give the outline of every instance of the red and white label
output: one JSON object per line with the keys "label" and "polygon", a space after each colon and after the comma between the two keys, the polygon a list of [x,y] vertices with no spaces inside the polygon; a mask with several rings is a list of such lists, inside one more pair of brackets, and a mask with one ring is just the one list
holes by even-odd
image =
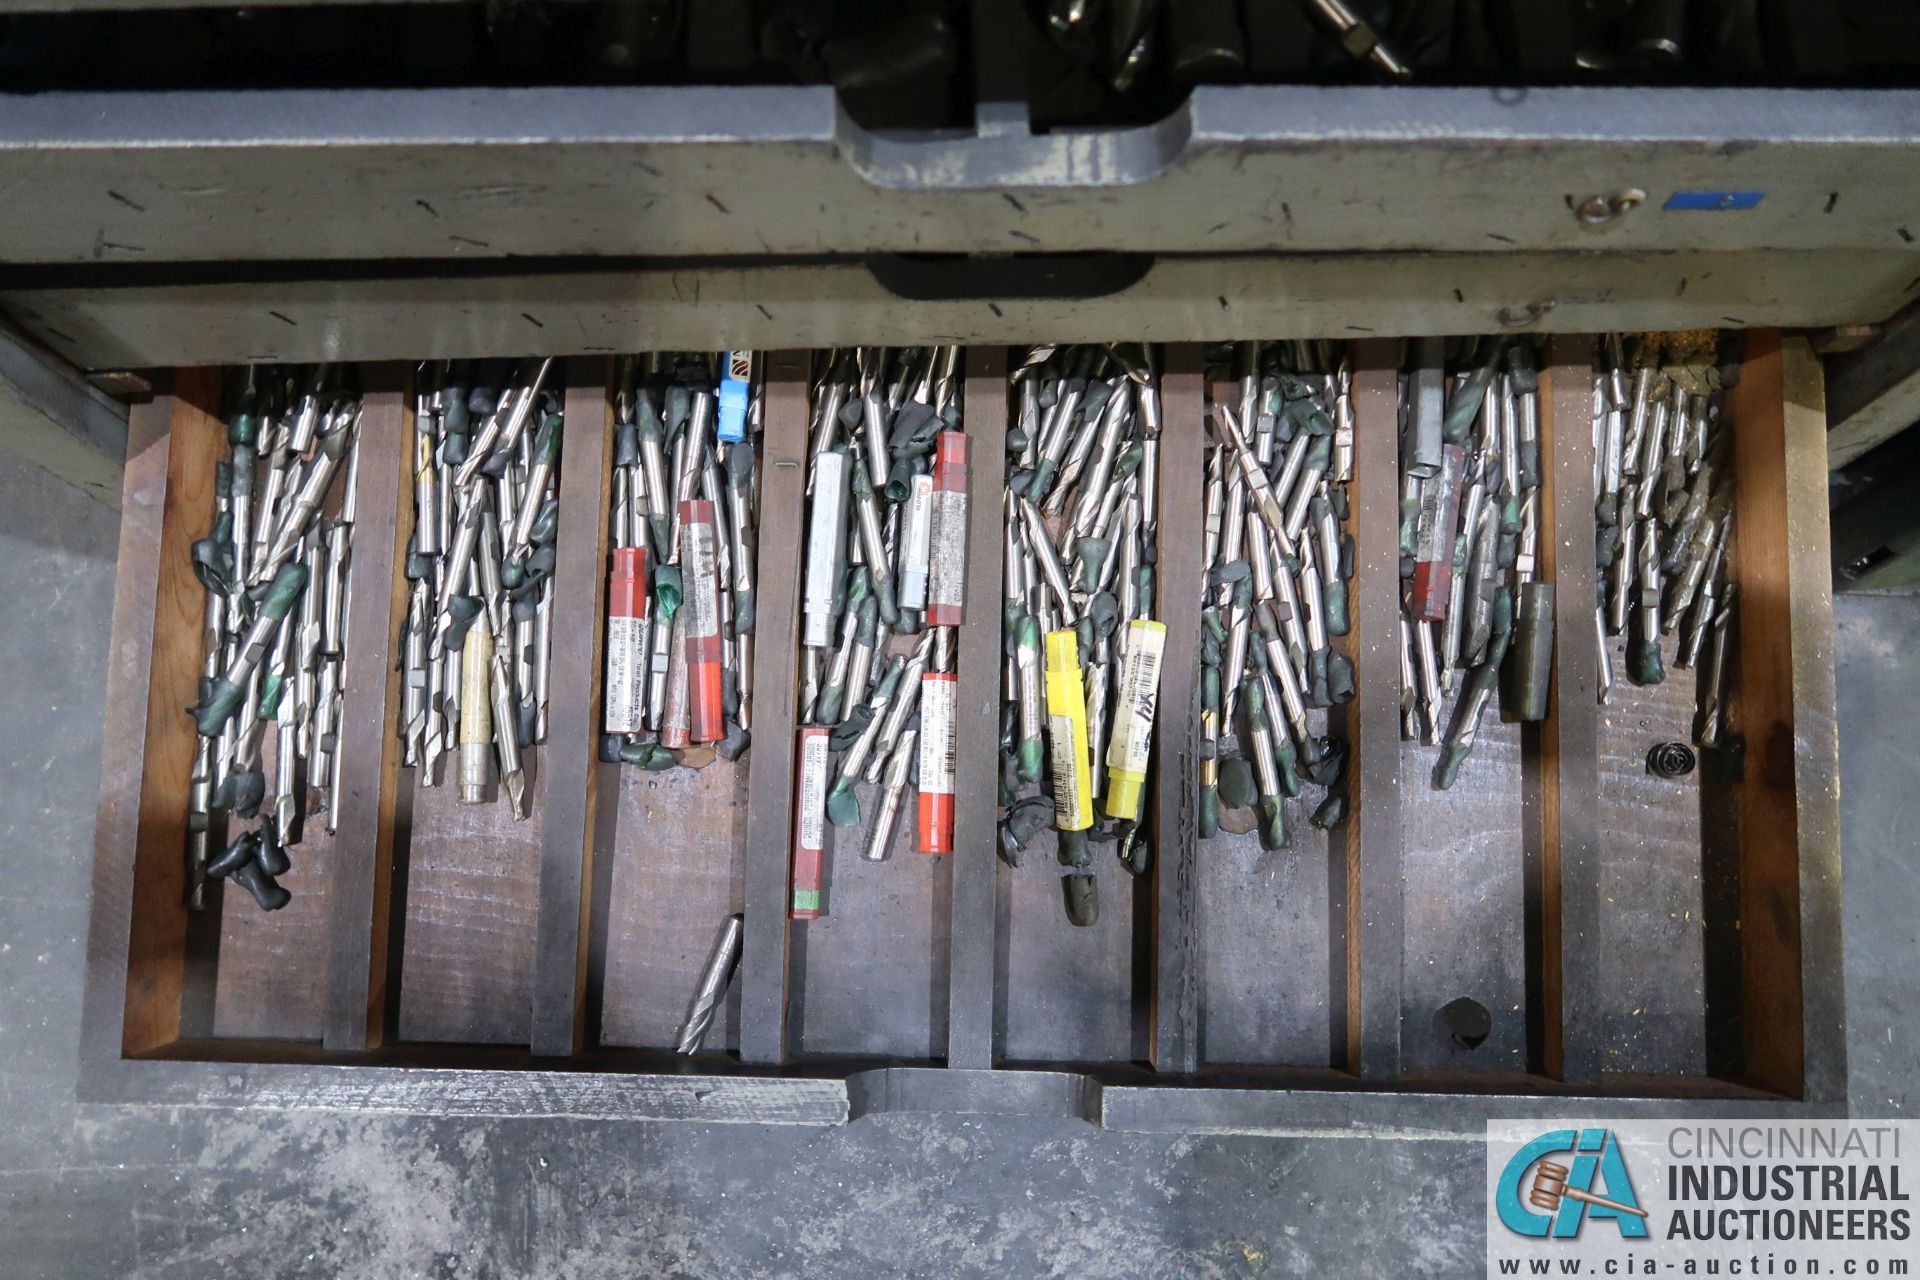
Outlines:
{"label": "red and white label", "polygon": [[824,864],[825,802],[830,780],[829,753],[830,730],[824,727],[806,727],[799,730],[798,777],[796,785],[795,828],[791,893],[791,916],[796,919],[813,919],[822,914]]}
{"label": "red and white label", "polygon": [[603,731],[614,734],[638,733],[643,729],[650,656],[649,598],[646,587],[646,551],[640,548],[618,548],[613,551],[609,590]]}
{"label": "red and white label", "polygon": [[921,678],[920,705],[918,820],[919,849],[929,854],[945,854],[953,852],[957,738],[956,733],[957,677],[954,673],[927,673]]}
{"label": "red and white label", "polygon": [[712,742],[725,736],[722,684],[723,645],[720,636],[718,553],[715,503],[698,498],[681,503],[681,558],[685,587],[682,615],[686,617],[684,636],[687,671],[687,701],[690,738],[695,742]]}

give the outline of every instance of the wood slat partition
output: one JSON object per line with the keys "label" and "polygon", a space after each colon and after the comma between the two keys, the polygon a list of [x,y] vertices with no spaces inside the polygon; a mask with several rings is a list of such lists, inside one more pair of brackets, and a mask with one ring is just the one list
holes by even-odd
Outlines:
{"label": "wood slat partition", "polygon": [[1593,638],[1596,583],[1592,419],[1594,337],[1572,335],[1553,338],[1540,389],[1541,472],[1538,579],[1555,584],[1555,642],[1548,719],[1527,729],[1527,755],[1535,765],[1527,779],[1529,862],[1537,868],[1539,917],[1528,935],[1540,958],[1532,984],[1539,993],[1540,1058],[1535,1066],[1549,1076],[1585,1086],[1599,1084],[1602,1047],[1599,926],[1600,890],[1598,655]]}
{"label": "wood slat partition", "polygon": [[[222,376],[216,368],[191,368],[177,371],[171,396],[157,397],[148,410],[168,431],[164,506],[155,556],[152,640],[134,855],[134,879],[123,1037],[123,1050],[132,1055],[157,1048],[180,1036],[190,912],[186,909],[185,805],[195,749],[194,721],[182,711],[196,702],[202,663],[201,645],[204,593],[191,569],[190,544],[212,526],[216,465],[225,452],[226,431],[217,414]],[[215,910],[217,895],[209,895],[208,911]]]}
{"label": "wood slat partition", "polygon": [[1401,1071],[1404,934],[1401,801],[1400,688],[1401,615],[1400,610],[1398,344],[1386,339],[1356,343],[1354,364],[1355,462],[1349,489],[1354,552],[1352,635],[1356,695],[1350,711],[1349,813],[1347,820],[1348,1069],[1368,1081],[1392,1081]]}
{"label": "wood slat partition", "polygon": [[1151,994],[1151,1061],[1157,1072],[1190,1073],[1199,1065],[1199,991],[1202,965],[1197,938],[1198,776],[1201,739],[1199,696],[1199,609],[1205,577],[1200,532],[1205,520],[1205,351],[1199,343],[1167,345],[1161,387],[1163,424],[1160,455],[1159,545],[1155,581],[1155,615],[1167,625],[1156,726]]}
{"label": "wood slat partition", "polygon": [[399,630],[405,619],[408,587],[401,569],[412,530],[412,442],[414,422],[409,369],[402,364],[369,366],[363,386],[354,536],[348,570],[347,643],[343,668],[338,784],[341,790],[327,968],[327,1000],[321,1038],[326,1049],[361,1050],[380,1044],[389,1020],[389,935],[400,746],[395,728],[400,701]]}
{"label": "wood slat partition", "polygon": [[740,973],[740,1049],[743,1062],[775,1066],[786,1058],[789,942],[789,890],[795,773],[795,704],[799,624],[800,575],[804,558],[804,516],[809,414],[809,354],[804,351],[778,351],[768,355],[757,568],[753,746],[748,756],[747,860],[745,878],[745,923]]}
{"label": "wood slat partition", "polygon": [[1003,529],[1000,496],[1004,492],[1009,398],[1007,351],[999,347],[980,347],[966,351],[963,425],[969,437],[969,493],[965,624],[959,631],[957,650],[955,824],[951,877],[946,1062],[952,1068],[990,1069],[994,1053],[994,971],[996,952],[997,825],[1002,624]]}
{"label": "wood slat partition", "polygon": [[[1789,1097],[1838,1097],[1844,1093],[1845,1054],[1838,946],[1823,951],[1825,965],[1811,976],[1820,998],[1809,1002],[1803,978],[1803,932],[1811,928],[1837,941],[1840,929],[1833,651],[1826,502],[1824,397],[1818,362],[1804,341],[1767,330],[1750,333],[1740,383],[1732,395],[1735,531],[1728,556],[1730,577],[1739,586],[1737,679],[1731,680],[1729,727],[1744,744],[1743,773],[1739,787],[1741,964],[1744,1074],[1751,1083]],[[1809,1026],[1808,1010],[1818,1008],[1820,1019]]]}
{"label": "wood slat partition", "polygon": [[550,649],[548,734],[539,786],[543,787],[540,880],[532,991],[530,1048],[536,1055],[569,1055],[583,1047],[595,824],[608,542],[609,442],[613,416],[611,360],[581,357],[565,365],[565,446],[561,453],[558,482],[559,511],[552,607],[556,618]]}

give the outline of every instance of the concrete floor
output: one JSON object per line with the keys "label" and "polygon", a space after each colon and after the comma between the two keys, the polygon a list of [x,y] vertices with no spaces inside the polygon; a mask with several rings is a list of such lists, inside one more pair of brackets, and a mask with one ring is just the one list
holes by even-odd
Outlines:
{"label": "concrete floor", "polygon": [[[73,1087],[117,516],[80,492],[0,454],[1,721],[11,732],[0,770],[0,857],[8,864],[0,888],[0,1276],[371,1276],[1239,1276],[1325,1270],[1353,1277],[1481,1273],[1482,1148],[1472,1140],[1169,1138],[1100,1133],[1082,1124],[883,1117],[826,1130],[537,1120],[492,1122],[75,1105]],[[1838,607],[1852,1095],[1862,1116],[1913,1114],[1920,1030],[1920,868],[1905,821],[1920,783],[1920,754],[1909,743],[1920,705],[1919,598],[1845,598]]]}

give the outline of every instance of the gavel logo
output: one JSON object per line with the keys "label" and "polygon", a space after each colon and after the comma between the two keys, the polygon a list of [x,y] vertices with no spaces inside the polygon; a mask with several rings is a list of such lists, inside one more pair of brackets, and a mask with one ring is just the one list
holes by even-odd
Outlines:
{"label": "gavel logo", "polygon": [[1563,1198],[1573,1199],[1591,1205],[1603,1207],[1643,1219],[1649,1217],[1645,1210],[1576,1188],[1568,1188],[1569,1168],[1551,1161],[1541,1161],[1537,1168],[1534,1184],[1527,1199],[1533,1207],[1551,1214],[1557,1212]]}

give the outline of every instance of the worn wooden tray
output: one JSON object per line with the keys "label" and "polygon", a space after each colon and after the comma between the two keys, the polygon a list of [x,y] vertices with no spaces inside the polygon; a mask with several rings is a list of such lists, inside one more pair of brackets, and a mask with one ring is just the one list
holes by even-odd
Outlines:
{"label": "worn wooden tray", "polygon": [[[1327,720],[1353,751],[1348,820],[1282,854],[1261,854],[1252,836],[1194,839],[1198,616],[1170,607],[1153,792],[1158,855],[1150,879],[1113,875],[1099,929],[1071,930],[1060,916],[1056,876],[1012,871],[995,858],[1001,530],[1007,363],[1004,347],[968,350],[965,428],[975,438],[968,621],[961,634],[957,852],[866,867],[840,856],[831,915],[799,924],[786,914],[807,384],[804,352],[772,355],[764,448],[753,748],[742,763],[653,775],[597,761],[612,365],[604,357],[568,360],[549,741],[536,752],[532,819],[515,825],[500,806],[460,810],[398,768],[396,647],[406,602],[397,571],[408,537],[409,367],[369,368],[350,593],[340,830],[331,843],[302,846],[294,907],[264,918],[243,900],[188,914],[181,852],[202,605],[185,550],[205,523],[221,428],[216,369],[177,369],[132,413],[110,667],[81,1082],[86,1100],[828,1123],[887,1108],[1063,1114],[1126,1129],[1266,1131],[1356,1127],[1457,1128],[1497,1114],[1840,1112],[1845,1104],[1837,774],[1821,373],[1803,341],[1754,331],[1735,398],[1740,642],[1730,717],[1746,743],[1683,784],[1654,783],[1639,763],[1652,740],[1687,737],[1691,681],[1594,700],[1591,338],[1555,337],[1543,385],[1544,572],[1559,583],[1554,714],[1540,726],[1491,725],[1455,791],[1428,791],[1424,749],[1399,740],[1396,343],[1357,345],[1352,634],[1359,697]],[[1167,602],[1199,597],[1205,380],[1198,346],[1164,348],[1160,589]],[[725,1016],[697,1059],[667,1052],[714,927],[731,910],[746,913],[745,954]],[[1495,1033],[1469,1051],[1435,1027],[1437,1009],[1463,995],[1492,1011]]]}

